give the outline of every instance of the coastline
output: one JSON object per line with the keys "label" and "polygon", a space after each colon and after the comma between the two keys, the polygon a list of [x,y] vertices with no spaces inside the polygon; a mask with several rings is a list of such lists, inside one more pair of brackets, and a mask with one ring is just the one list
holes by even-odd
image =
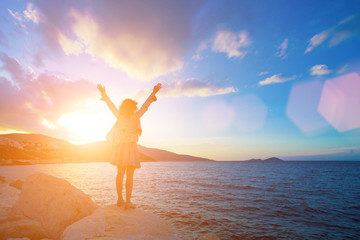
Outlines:
{"label": "coastline", "polygon": [[105,162],[109,162],[107,161],[87,161],[83,160],[76,161],[63,159],[59,160],[60,159],[41,160],[36,160],[16,159],[8,159],[6,160],[0,160],[0,166],[16,166],[29,165],[48,164],[60,164],[79,163],[86,163]]}

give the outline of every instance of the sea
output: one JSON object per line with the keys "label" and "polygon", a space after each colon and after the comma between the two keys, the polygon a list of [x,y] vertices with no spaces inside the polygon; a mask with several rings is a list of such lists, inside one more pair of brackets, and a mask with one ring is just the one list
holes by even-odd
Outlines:
{"label": "sea", "polygon": [[[142,167],[135,171],[133,196],[132,201],[140,208],[154,213],[171,222],[181,238],[188,240],[196,239],[208,233],[212,233],[222,239],[360,239],[360,162],[325,162],[320,161],[312,162],[286,162],[150,162],[142,163]],[[95,202],[102,206],[116,203],[116,193],[115,186],[116,168],[108,163],[51,164],[16,166],[0,166],[0,175],[10,179],[24,179],[30,174],[40,172],[63,178],[92,197]]]}

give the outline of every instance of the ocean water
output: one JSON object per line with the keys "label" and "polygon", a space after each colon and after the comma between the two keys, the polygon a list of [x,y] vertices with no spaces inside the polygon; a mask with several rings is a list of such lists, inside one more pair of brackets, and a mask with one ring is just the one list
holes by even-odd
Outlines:
{"label": "ocean water", "polygon": [[[133,201],[139,207],[157,214],[171,222],[183,239],[195,239],[207,233],[213,233],[222,239],[360,239],[360,162],[291,162],[269,163],[233,162],[151,162],[143,163],[141,169],[136,170],[134,182]],[[23,179],[31,173],[40,172],[49,174],[66,179],[89,195],[100,205],[114,204],[116,200],[115,182],[116,168],[107,163],[83,163],[79,164],[58,164],[19,166],[0,166],[0,175],[12,179]]]}

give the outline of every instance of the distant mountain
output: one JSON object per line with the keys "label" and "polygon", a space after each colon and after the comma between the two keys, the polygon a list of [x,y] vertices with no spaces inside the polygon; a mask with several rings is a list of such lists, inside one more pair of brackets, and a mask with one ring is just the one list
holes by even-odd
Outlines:
{"label": "distant mountain", "polygon": [[[111,145],[105,141],[99,142],[95,142],[82,145],[74,145],[64,140],[54,138],[40,134],[4,134],[0,136],[0,164],[15,164],[42,163],[53,163],[105,161],[109,161],[111,152]],[[211,161],[208,159],[186,155],[182,155],[163,150],[150,148],[139,146],[140,158],[141,162],[166,161]]]}
{"label": "distant mountain", "polygon": [[3,135],[0,135],[0,159],[4,160],[8,159],[25,160],[52,159],[67,158],[68,153],[71,152],[73,145],[66,141],[62,140],[39,134],[7,134]]}
{"label": "distant mountain", "polygon": [[263,162],[263,160],[261,159],[251,159],[247,160],[242,161],[244,162]]}
{"label": "distant mountain", "polygon": [[255,159],[245,160],[245,162],[281,162],[285,161],[275,157],[272,157],[264,160],[260,159]]}
{"label": "distant mountain", "polygon": [[146,154],[146,155],[158,160],[159,161],[214,161],[206,158],[197,157],[188,155],[178,154],[174,153],[169,151],[152,148],[150,148],[142,146],[139,145],[139,151],[142,153]]}
{"label": "distant mountain", "polygon": [[272,158],[268,158],[263,161],[267,162],[283,162],[284,160],[274,157],[270,157]]}

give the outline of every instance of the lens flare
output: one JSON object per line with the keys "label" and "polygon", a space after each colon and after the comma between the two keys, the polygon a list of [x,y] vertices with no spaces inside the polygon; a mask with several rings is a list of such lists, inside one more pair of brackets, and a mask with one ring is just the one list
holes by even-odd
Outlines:
{"label": "lens flare", "polygon": [[264,125],[268,109],[265,105],[256,95],[252,94],[248,94],[234,99],[233,101],[233,105],[236,110],[235,121],[235,127],[242,132],[249,132],[261,129]]}
{"label": "lens flare", "polygon": [[313,134],[323,129],[329,125],[322,116],[318,113],[318,104],[320,99],[322,87],[321,81],[312,81],[300,84],[293,87],[290,94],[286,111],[287,115],[293,122],[298,128],[306,134]]}
{"label": "lens flare", "polygon": [[327,80],[324,85],[319,105],[319,111],[322,115],[337,131],[342,132],[346,131],[360,127],[360,76],[356,73],[350,73],[342,76]]}

